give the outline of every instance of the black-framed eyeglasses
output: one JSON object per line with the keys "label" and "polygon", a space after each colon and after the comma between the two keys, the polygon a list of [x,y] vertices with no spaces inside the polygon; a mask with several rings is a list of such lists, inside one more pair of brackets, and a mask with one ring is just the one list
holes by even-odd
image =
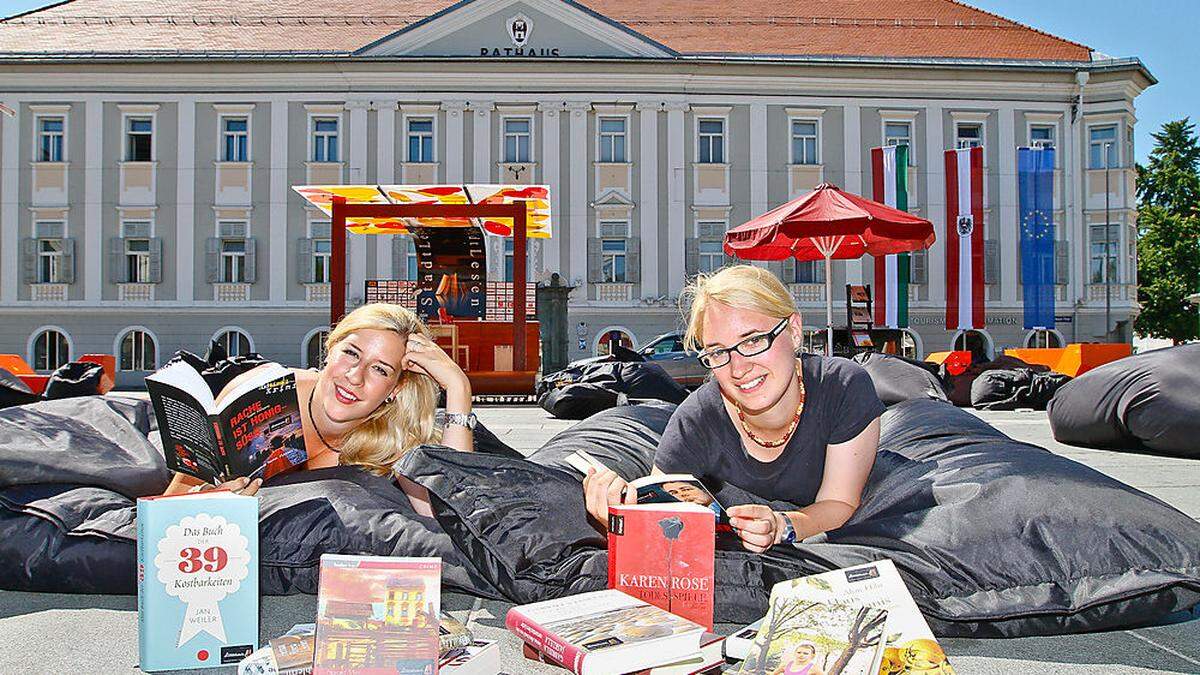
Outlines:
{"label": "black-framed eyeglasses", "polygon": [[730,362],[732,352],[736,351],[743,356],[748,357],[758,355],[770,349],[774,341],[783,331],[787,325],[790,317],[785,317],[770,331],[749,336],[730,347],[714,349],[703,352],[698,357],[699,362],[708,369],[712,370],[725,366]]}

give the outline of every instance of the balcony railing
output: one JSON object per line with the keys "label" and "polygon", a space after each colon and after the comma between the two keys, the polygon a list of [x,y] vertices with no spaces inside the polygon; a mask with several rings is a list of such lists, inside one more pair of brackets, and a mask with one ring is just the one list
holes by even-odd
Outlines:
{"label": "balcony railing", "polygon": [[600,283],[596,285],[597,291],[597,300],[601,302],[611,302],[616,303],[629,302],[632,297],[633,283]]}
{"label": "balcony railing", "polygon": [[118,285],[118,297],[120,301],[127,302],[146,302],[153,301],[154,297],[154,284],[146,283],[123,283]]}
{"label": "balcony railing", "polygon": [[46,302],[65,301],[67,298],[67,284],[61,283],[40,283],[31,285],[31,299],[35,302]]}
{"label": "balcony railing", "polygon": [[244,302],[249,300],[250,283],[218,283],[214,285],[214,300],[217,302]]}

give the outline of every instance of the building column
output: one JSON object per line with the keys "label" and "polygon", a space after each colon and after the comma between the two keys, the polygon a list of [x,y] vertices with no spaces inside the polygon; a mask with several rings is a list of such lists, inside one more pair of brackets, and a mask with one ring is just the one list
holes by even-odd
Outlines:
{"label": "building column", "polygon": [[587,263],[587,241],[589,232],[590,212],[587,181],[588,171],[588,162],[587,113],[591,106],[586,102],[568,102],[565,106],[569,114],[569,141],[570,145],[569,192],[570,199],[569,228],[569,273],[574,285],[579,286],[586,284],[588,276]]}
{"label": "building column", "polygon": [[[561,174],[560,123],[563,106],[562,101],[538,103],[538,108],[542,115],[542,182],[548,186],[550,194],[551,224],[552,235],[560,228],[561,208],[561,196],[559,192]],[[541,242],[543,252],[542,261],[542,269],[535,271],[533,278],[539,280],[554,272],[561,273],[560,250],[564,236],[560,229],[558,236]]]}
{"label": "building column", "polygon": [[[385,185],[395,183],[395,149],[396,145],[395,140],[397,103],[393,101],[381,101],[376,103],[377,145],[376,170],[377,174],[375,178],[376,183]],[[376,248],[376,276],[380,278],[395,278],[396,271],[392,267],[392,242],[396,234],[373,235]]]}
{"label": "building column", "polygon": [[451,184],[460,184],[464,182],[464,117],[467,106],[466,101],[447,101],[442,103],[441,110],[445,113],[446,155],[444,159],[446,172],[446,183]]}
{"label": "building column", "polygon": [[[84,176],[83,224],[84,228],[84,298],[89,303],[101,300],[104,280],[103,209],[103,101],[98,98],[90,98],[84,103],[85,131],[83,160]],[[194,170],[185,178],[182,167],[193,164],[184,164],[185,152],[180,148],[179,166],[180,170],[178,190],[177,232],[186,232],[190,238],[183,241],[177,233],[177,287],[176,296],[178,300],[190,301],[192,297],[192,279],[191,274],[194,252],[191,247],[194,212],[191,195],[194,191]],[[194,112],[194,102],[190,106],[181,99],[179,105],[181,134],[185,124],[184,116],[189,111]],[[182,277],[184,265],[179,261],[185,250],[188,256],[186,267],[189,275],[186,280]],[[194,155],[194,147],[189,145],[188,154]],[[182,205],[187,202],[187,209]]]}
{"label": "building column", "polygon": [[686,279],[685,260],[685,237],[686,210],[685,189],[686,185],[685,146],[686,141],[685,112],[690,108],[686,102],[669,102],[664,105],[667,114],[668,226],[667,230],[668,254],[668,293],[670,297],[679,297]]}
{"label": "building column", "polygon": [[11,99],[3,102],[17,113],[10,117],[0,117],[2,141],[2,160],[0,164],[4,169],[0,181],[0,256],[0,267],[3,271],[0,281],[0,299],[6,303],[16,302],[18,286],[21,282],[19,253],[20,249],[18,221],[19,215],[19,178],[20,174],[19,131],[21,120],[20,102]]}
{"label": "building column", "polygon": [[[927,255],[927,273],[929,281],[929,302],[936,307],[944,307],[945,297],[947,243],[944,241],[946,213],[943,123],[943,110],[941,106],[929,105],[926,110],[925,119],[926,161],[927,193],[926,197],[927,217],[934,226],[936,236],[934,244]],[[932,351],[931,346],[926,346],[926,351]]]}
{"label": "building column", "polygon": [[[844,114],[844,146],[845,182],[844,189],[852,193],[864,195],[863,185],[861,123],[861,107],[856,104],[846,104]],[[846,284],[862,285],[864,277],[863,266],[867,264],[867,256],[855,260],[847,260],[844,264]],[[832,269],[836,270],[837,262]],[[823,265],[823,261],[817,263]]]}
{"label": "building column", "polygon": [[635,107],[639,114],[639,151],[636,159],[640,177],[637,196],[637,208],[642,246],[641,265],[641,287],[643,297],[654,298],[660,296],[659,283],[660,267],[658,263],[659,245],[658,204],[659,191],[658,178],[658,115],[662,107],[660,102],[637,102]]}
{"label": "building column", "polygon": [[1015,110],[1010,106],[998,107],[998,159],[997,163],[999,174],[999,216],[1000,264],[1002,269],[1013,270],[1013,273],[1001,274],[1001,306],[1011,307],[1019,305],[1017,281],[1022,271],[1017,264],[1017,252],[1019,240],[1018,185],[1016,171]]}
{"label": "building column", "polygon": [[[349,112],[349,120],[347,132],[348,144],[348,184],[355,185],[367,183],[366,169],[367,165],[368,140],[367,119],[370,105],[368,101],[356,100],[346,102],[345,107]],[[364,237],[356,235],[348,235],[346,240],[349,264],[349,287],[347,293],[348,304],[357,305],[362,303],[366,277],[367,259],[367,246]]]}
{"label": "building column", "polygon": [[288,100],[283,97],[272,99],[269,106],[271,140],[269,184],[270,188],[269,233],[271,255],[269,277],[269,297],[272,304],[283,302],[287,299],[288,270],[296,264],[292,256],[287,256],[288,232],[288,205],[290,194],[288,183]]}
{"label": "building column", "polygon": [[749,130],[750,144],[750,172],[749,176],[750,194],[750,217],[754,218],[766,212],[769,207],[768,184],[768,162],[767,105],[759,103],[749,105],[750,126]]}
{"label": "building column", "polygon": [[473,125],[473,134],[471,152],[473,162],[471,182],[479,184],[485,184],[494,183],[491,177],[492,163],[492,151],[494,140],[491,135],[491,116],[494,109],[494,103],[490,101],[480,101],[470,103],[471,114]]}

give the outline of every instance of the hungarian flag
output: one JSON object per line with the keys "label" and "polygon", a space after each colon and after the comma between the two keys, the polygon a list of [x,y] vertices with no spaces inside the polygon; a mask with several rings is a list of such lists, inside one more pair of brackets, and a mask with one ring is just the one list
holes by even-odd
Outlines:
{"label": "hungarian flag", "polygon": [[983,328],[985,323],[984,294],[983,167],[983,147],[974,147],[945,151],[946,210],[946,327],[951,330]]}
{"label": "hungarian flag", "polygon": [[[908,253],[874,257],[874,324],[891,328],[908,328],[908,286],[910,279],[910,257]],[[873,200],[903,211],[908,211],[908,159],[909,149],[906,144],[872,149]]]}

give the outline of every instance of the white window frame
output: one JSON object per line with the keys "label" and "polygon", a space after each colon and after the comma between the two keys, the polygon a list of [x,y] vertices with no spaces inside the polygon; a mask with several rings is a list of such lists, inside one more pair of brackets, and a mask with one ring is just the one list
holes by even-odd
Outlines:
{"label": "white window frame", "polygon": [[[1041,122],[1029,122],[1027,130],[1027,135],[1030,147],[1051,147],[1057,149],[1058,137],[1058,132],[1057,125],[1053,123]],[[1048,129],[1050,132],[1049,145],[1045,145],[1043,139],[1034,139],[1033,134],[1035,129]]]}
{"label": "white window frame", "polygon": [[[788,118],[788,135],[790,164],[797,166],[818,166],[823,164],[822,157],[822,145],[821,141],[822,133],[821,117],[810,117],[794,116]],[[814,123],[814,161],[803,163],[797,161],[795,150],[796,133],[794,128],[796,123]]]}
{"label": "white window frame", "polygon": [[[65,363],[70,362],[72,356],[75,352],[75,347],[69,332],[57,325],[44,325],[34,330],[27,341],[27,349],[28,363],[32,366],[35,371],[38,371],[35,355],[35,347],[37,338],[47,331],[55,331],[64,337],[67,344],[67,353]],[[39,372],[52,372],[52,368],[42,369]]]}
{"label": "white window frame", "polygon": [[[500,143],[499,152],[500,162],[504,164],[522,164],[534,162],[534,150],[536,146],[534,116],[527,114],[508,114],[500,116]],[[528,139],[528,156],[523,160],[519,158],[519,140],[515,149],[518,159],[509,159],[506,152],[508,136],[507,123],[511,120],[524,120],[529,124]],[[514,134],[518,139],[521,134]]]}
{"label": "white window frame", "polygon": [[[604,234],[604,225],[622,225],[624,234],[619,236],[622,238],[631,238],[631,220],[626,214],[619,217],[607,217],[600,215],[596,221],[595,237],[603,239],[613,239],[619,237]],[[617,211],[617,213],[625,213],[622,211]],[[599,213],[603,214],[604,210]]]}
{"label": "white window frame", "polygon": [[[330,331],[329,325],[316,327],[307,332],[302,339],[300,345],[300,361],[303,368],[319,368],[321,364],[317,363],[315,364],[310,362],[308,356],[308,343],[316,336],[322,333],[328,334]],[[323,347],[318,350],[323,352]]]}
{"label": "white window frame", "polygon": [[[698,251],[697,272],[712,272],[724,266],[725,262],[724,257],[723,244],[720,240],[706,239],[698,240],[697,247]],[[718,248],[716,253],[706,252],[702,249],[705,244],[716,244]],[[705,265],[705,259],[715,257],[716,264],[707,269]]]}
{"label": "white window frame", "polygon": [[961,130],[965,127],[978,127],[979,131],[978,146],[984,147],[984,140],[986,136],[986,122],[974,120],[954,120],[954,146],[957,150],[972,146],[963,144],[963,140],[972,140],[970,139],[964,139],[961,135]]}
{"label": "white window frame", "polygon": [[[135,326],[129,326],[118,332],[113,344],[113,349],[112,353],[116,358],[116,366],[118,372],[148,372],[157,370],[158,359],[160,354],[160,344],[156,335],[150,330],[144,326],[137,325]],[[149,368],[137,369],[123,369],[121,361],[121,347],[125,338],[135,331],[140,332],[147,336],[150,340],[154,348],[155,356],[154,361]],[[134,358],[136,364],[137,360],[137,356],[135,353]],[[144,362],[144,344],[142,356]]]}
{"label": "white window frame", "polygon": [[[129,249],[129,239],[136,239],[149,241],[155,237],[155,218],[122,218],[120,222],[120,234],[124,244],[124,253],[122,263],[128,271],[129,257],[134,254]],[[144,236],[132,236],[128,234],[127,227],[128,223],[146,223],[148,235]],[[150,283],[148,278],[151,253],[149,249],[145,252],[145,267],[147,275],[147,280],[135,279],[133,275],[127,275],[128,283]]]}
{"label": "white window frame", "polygon": [[[322,112],[310,111],[307,117],[307,125],[308,149],[306,160],[311,163],[330,164],[338,164],[342,162],[344,147],[342,140],[344,125],[343,115],[339,112]],[[320,160],[316,159],[316,153],[318,133],[316,127],[318,121],[326,121],[333,120],[337,122],[337,131],[332,136],[336,141],[338,153],[336,159],[330,160],[326,154],[326,159]],[[331,137],[327,132],[322,132],[322,138]],[[326,143],[326,151],[328,151],[328,143]]]}
{"label": "white window frame", "polygon": [[[404,144],[403,155],[406,163],[414,163],[431,164],[437,162],[438,117],[436,113],[431,112],[423,114],[404,114],[402,122],[403,126]],[[430,121],[430,129],[428,134],[422,132],[414,134],[423,138],[427,136],[430,140],[430,150],[429,157],[414,161],[410,154],[410,145],[411,139],[414,135],[409,128],[412,121]]]}
{"label": "white window frame", "polygon": [[[37,238],[38,246],[37,254],[38,258],[37,267],[37,284],[54,284],[63,283],[62,279],[64,251],[63,238],[47,238]],[[58,242],[59,251],[46,251],[42,248],[47,242]]]}
{"label": "white window frame", "polygon": [[[151,258],[149,238],[136,237],[132,238],[123,238],[125,254],[124,253],[128,282],[131,283],[149,283],[150,258]],[[144,241],[147,245],[147,251],[130,251],[130,244],[134,241]],[[131,258],[138,258],[133,268],[130,267]],[[138,274],[128,274],[130,272],[136,270]],[[142,271],[146,272],[143,277]]]}
{"label": "white window frame", "polygon": [[1093,145],[1101,145],[1100,151],[1103,152],[1103,142],[1098,143],[1092,140],[1093,131],[1110,127],[1113,131],[1112,146],[1110,156],[1106,158],[1110,169],[1120,168],[1122,164],[1121,135],[1122,125],[1119,119],[1100,123],[1095,123],[1087,125],[1087,145],[1088,143],[1087,170],[1102,170],[1106,167],[1102,165],[1097,167],[1092,165],[1092,153]]}
{"label": "white window frame", "polygon": [[[628,238],[610,238],[601,239],[601,247],[600,258],[602,283],[628,283]],[[620,252],[616,251],[609,252],[604,250],[604,244],[608,242],[619,242],[623,248]],[[616,260],[618,256],[622,259],[624,271],[623,278],[619,279],[616,278]],[[613,260],[613,278],[609,279],[605,274],[606,260],[611,257]]]}
{"label": "white window frame", "polygon": [[900,143],[894,143],[889,141],[893,140],[887,135],[887,129],[888,125],[902,125],[908,128],[908,135],[906,136],[910,150],[910,160],[913,154],[911,151],[913,147],[913,130],[914,124],[912,120],[902,119],[884,119],[881,128],[881,145],[884,147],[895,145],[900,145]]}
{"label": "white window frame", "polygon": [[[605,113],[597,115],[596,128],[596,145],[595,153],[597,163],[612,164],[630,164],[630,138],[631,116],[627,114],[619,114]],[[603,150],[606,137],[615,138],[619,136],[621,140],[623,159],[616,160],[614,151],[614,158],[607,161],[603,159]],[[624,128],[620,134],[602,131],[602,127],[605,120],[620,120]]]}
{"label": "white window frame", "polygon": [[[1122,265],[1121,260],[1123,252],[1121,248],[1123,237],[1122,228],[1126,227],[1125,223],[1119,222],[1101,223],[1089,223],[1087,237],[1088,252],[1086,274],[1087,283],[1093,285],[1104,285],[1104,259],[1094,253],[1093,248],[1104,242],[1097,242],[1093,236],[1093,229],[1100,228],[1108,242],[1109,283],[1115,285],[1120,283]],[[1101,275],[1099,279],[1093,279],[1094,261],[1101,261]]]}
{"label": "white window frame", "polygon": [[[226,112],[218,114],[218,161],[229,163],[249,163],[253,160],[252,145],[252,115],[248,112]],[[229,136],[245,135],[245,159],[233,159],[226,156],[226,143]],[[240,120],[245,120],[246,126],[245,132],[230,132],[226,130],[226,122],[230,120]]]}
{"label": "white window frame", "polygon": [[[157,155],[157,114],[153,112],[122,112],[122,136],[123,146],[122,157],[124,162],[132,162],[143,163],[156,161]],[[135,120],[149,120],[151,125],[150,136],[150,159],[131,159],[132,147],[130,141],[133,134],[130,124]]]}
{"label": "white window frame", "polygon": [[[694,139],[695,157],[695,164],[709,164],[718,166],[727,165],[729,157],[729,114],[715,114],[705,113],[695,115]],[[704,143],[704,138],[712,137],[712,134],[701,134],[700,128],[701,122],[719,121],[722,125],[722,131],[720,135],[721,143],[721,162],[706,161],[701,160],[701,148]],[[710,140],[709,145],[711,154],[712,144]]]}
{"label": "white window frame", "polygon": [[[312,277],[315,283],[331,283],[331,257],[332,239],[326,238],[312,238],[313,243],[311,264],[313,269]],[[328,243],[330,248],[329,252],[323,252],[318,250],[318,243]]]}
{"label": "white window frame", "polygon": [[909,168],[917,166],[917,149],[918,137],[917,118],[920,113],[915,110],[880,110],[880,145],[885,147],[889,145],[898,145],[898,143],[888,143],[887,127],[890,123],[907,126],[909,151],[908,156]]}
{"label": "white window frame", "polygon": [[254,342],[254,339],[251,333],[240,326],[234,325],[227,325],[215,331],[208,342],[211,343],[230,331],[237,331],[246,337],[249,345],[249,352],[257,352]]}
{"label": "white window frame", "polygon": [[[34,114],[34,132],[33,163],[59,163],[68,161],[68,121],[69,117],[65,110],[61,112],[43,112]],[[62,131],[57,134],[60,136],[59,155],[58,159],[42,159],[42,147],[43,137],[48,135],[41,130],[42,121],[56,119],[62,122]]]}
{"label": "white window frame", "polygon": [[[220,283],[246,283],[244,278],[246,269],[245,252],[245,246],[246,238],[220,238]],[[240,241],[243,247],[241,252],[225,251],[226,244],[230,244]],[[237,258],[241,258],[240,266]]]}

